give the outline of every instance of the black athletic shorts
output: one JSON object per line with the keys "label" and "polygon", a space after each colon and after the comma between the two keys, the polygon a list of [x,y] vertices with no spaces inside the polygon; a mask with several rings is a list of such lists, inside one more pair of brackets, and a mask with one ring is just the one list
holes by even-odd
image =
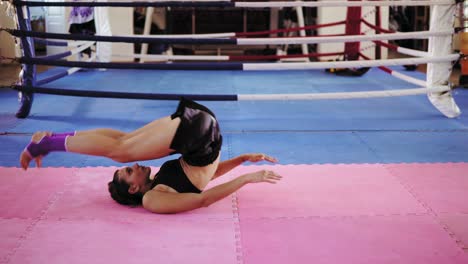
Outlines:
{"label": "black athletic shorts", "polygon": [[183,159],[190,165],[195,166],[205,166],[213,163],[217,158],[221,149],[222,141],[219,125],[213,112],[204,106],[187,99],[181,99],[181,100],[175,113],[170,116],[173,119],[180,116],[181,122],[171,143],[170,148],[181,154]]}

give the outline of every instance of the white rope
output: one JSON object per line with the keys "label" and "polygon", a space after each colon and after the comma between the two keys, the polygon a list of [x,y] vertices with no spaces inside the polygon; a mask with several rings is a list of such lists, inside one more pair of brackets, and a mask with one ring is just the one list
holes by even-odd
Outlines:
{"label": "white rope", "polygon": [[67,43],[67,47],[76,47],[90,43],[95,43],[92,41],[68,41]]}
{"label": "white rope", "polygon": [[235,33],[211,33],[209,34],[190,34],[170,35],[140,35],[136,34],[130,35],[120,35],[118,36],[125,37],[130,37],[151,38],[188,38],[192,39],[211,38],[228,38],[235,37]]}
{"label": "white rope", "polygon": [[416,85],[421,86],[426,86],[426,82],[425,80],[421,80],[404,74],[396,71],[392,71],[391,75],[401,80],[403,80]]}
{"label": "white rope", "polygon": [[[238,45],[279,44],[277,45],[292,44],[315,44],[320,43],[343,42],[348,42],[352,41],[359,42],[363,41],[382,40],[413,39],[422,39],[432,37],[446,36],[454,34],[455,30],[446,30],[444,31],[429,31],[407,32],[403,32],[383,34],[355,35],[339,36],[309,37],[281,38],[241,38],[237,39]],[[158,38],[187,38],[192,39],[215,38],[228,38],[235,37],[235,33],[215,33],[213,34],[195,34],[173,35],[118,35],[124,37]]]}
{"label": "white rope", "polygon": [[443,0],[421,1],[409,1],[391,0],[389,1],[325,1],[321,1],[317,2],[307,1],[306,2],[300,1],[292,1],[288,2],[284,1],[276,2],[236,2],[235,5],[237,7],[245,7],[255,8],[276,7],[278,8],[283,7],[350,7],[379,6],[418,6],[441,5],[454,5],[456,1],[452,0]]}
{"label": "white rope", "polygon": [[229,60],[229,56],[210,56],[194,55],[196,56],[188,55],[152,55],[130,54],[114,54],[112,55],[116,57],[129,58],[143,58],[147,60],[156,60],[160,61],[175,60],[199,61],[204,61],[208,60],[215,61],[227,61]]}
{"label": "white rope", "polygon": [[397,50],[399,53],[411,56],[418,57],[428,57],[431,55],[427,52],[416,50],[410,49],[402,47],[398,47]]}
{"label": "white rope", "polygon": [[437,87],[425,88],[403,89],[396,90],[374,91],[350,92],[324,93],[294,94],[242,94],[238,95],[238,101],[255,101],[278,100],[313,100],[336,99],[348,99],[371,98],[385,97],[406,96],[423,94],[427,94],[429,92],[442,92],[450,90],[450,87],[446,86],[441,86]]}
{"label": "white rope", "polygon": [[75,55],[82,52],[83,51],[88,48],[92,46],[95,42],[89,42],[84,45],[78,47],[72,50],[71,51],[71,55],[69,56]]}
{"label": "white rope", "polygon": [[455,61],[461,56],[458,54],[453,54],[451,55],[427,58],[407,58],[401,59],[379,60],[351,61],[342,61],[320,62],[289,63],[243,63],[243,70],[248,71],[271,70],[304,70],[315,69],[338,68],[351,68],[366,67],[389,66],[405,65],[418,64],[433,63]]}
{"label": "white rope", "polygon": [[380,34],[358,35],[337,36],[311,37],[278,38],[242,38],[237,40],[238,45],[272,45],[295,44],[314,44],[321,43],[344,42],[357,42],[377,40],[386,40],[409,39],[417,39],[433,37],[446,36],[454,34],[454,30],[446,30],[442,31],[428,31],[410,32],[398,33]]}
{"label": "white rope", "polygon": [[[79,67],[73,67],[75,68],[71,68],[67,70],[67,74],[70,75],[76,72],[82,68]],[[96,59],[96,55],[94,52],[91,57],[84,61],[89,62],[94,61]]]}

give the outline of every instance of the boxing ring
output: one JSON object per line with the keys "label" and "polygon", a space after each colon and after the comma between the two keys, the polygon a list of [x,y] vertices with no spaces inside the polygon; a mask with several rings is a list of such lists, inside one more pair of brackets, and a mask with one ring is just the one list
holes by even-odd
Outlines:
{"label": "boxing ring", "polygon": [[[423,32],[394,32],[358,17],[360,27],[372,28],[371,34],[334,35],[330,36],[264,37],[271,34],[348,25],[347,21],[318,25],[307,25],[274,31],[223,33],[196,35],[150,35],[115,36],[99,29],[96,36],[32,32],[28,20],[28,7],[41,5],[56,6],[95,6],[98,14],[106,7],[160,6],[265,8],[280,7],[340,7],[357,8],[395,5],[396,1],[248,2],[215,1],[189,2],[34,2],[14,0],[19,29],[2,29],[20,39],[24,54],[13,60],[24,65],[20,81],[1,95],[0,119],[2,152],[0,170],[1,236],[5,238],[0,244],[0,263],[121,263],[125,262],[204,263],[468,263],[468,209],[465,200],[468,183],[468,121],[462,113],[467,107],[468,93],[452,88],[448,80],[453,62],[461,58],[450,49],[453,34],[463,29],[453,27],[456,5],[455,1],[397,1],[402,5],[432,5],[431,29]],[[122,207],[110,199],[106,186],[118,164],[110,160],[65,153],[52,153],[44,159],[44,168],[22,171],[17,164],[17,158],[35,130],[71,131],[101,127],[110,127],[128,131],[171,112],[181,96],[205,102],[217,114],[225,140],[220,158],[227,159],[246,152],[265,152],[279,158],[279,165],[247,164],[212,182],[209,187],[225,182],[241,174],[262,169],[272,169],[285,177],[275,186],[257,184],[246,187],[210,207],[175,215],[156,215],[139,208]],[[343,51],[328,53],[279,54],[263,56],[239,55],[201,56],[132,54],[128,59],[141,58],[145,63],[109,62],[108,44],[113,42],[142,43],[239,45],[294,45],[345,42],[353,40]],[[354,43],[360,41],[412,57],[394,59],[373,59]],[[425,38],[429,40],[428,51],[420,51],[396,46],[387,40]],[[39,57],[31,48],[35,41],[69,48],[67,52]],[[322,69],[368,68],[361,77],[337,76]],[[86,61],[64,60],[91,46],[100,43],[95,54]],[[404,71],[402,65],[427,63],[427,74]],[[155,171],[166,159],[144,162]],[[348,60],[336,61],[321,61],[315,58],[335,56],[342,59],[345,54]],[[57,66],[37,75],[34,65]],[[21,94],[17,119],[12,112],[17,106],[17,91]]]}

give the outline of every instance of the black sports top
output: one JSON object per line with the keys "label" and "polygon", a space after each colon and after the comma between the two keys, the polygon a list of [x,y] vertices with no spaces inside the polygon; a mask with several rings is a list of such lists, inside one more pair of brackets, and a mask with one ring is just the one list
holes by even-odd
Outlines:
{"label": "black sports top", "polygon": [[179,158],[174,160],[170,160],[165,162],[161,167],[159,171],[156,175],[151,187],[152,188],[159,184],[163,184],[168,186],[174,189],[180,193],[201,193],[201,190],[194,186],[185,173],[180,163]]}

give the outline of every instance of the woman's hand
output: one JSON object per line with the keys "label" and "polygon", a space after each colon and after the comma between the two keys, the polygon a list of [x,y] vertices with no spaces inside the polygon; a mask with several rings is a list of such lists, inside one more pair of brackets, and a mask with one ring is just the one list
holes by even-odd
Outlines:
{"label": "woman's hand", "polygon": [[245,176],[248,183],[254,183],[265,182],[274,184],[278,181],[281,180],[282,176],[273,171],[266,170],[263,170],[252,173],[246,174]]}
{"label": "woman's hand", "polygon": [[241,155],[243,162],[249,161],[252,162],[269,161],[267,162],[275,163],[279,161],[275,158],[262,153],[247,153],[249,154],[245,154]]}

